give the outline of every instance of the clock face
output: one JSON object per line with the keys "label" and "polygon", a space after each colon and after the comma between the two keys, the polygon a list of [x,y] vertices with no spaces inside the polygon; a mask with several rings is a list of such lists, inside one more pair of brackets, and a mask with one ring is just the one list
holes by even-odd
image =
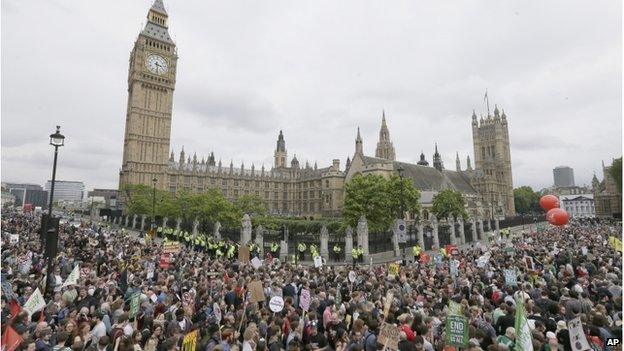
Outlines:
{"label": "clock face", "polygon": [[146,66],[149,71],[156,74],[163,74],[167,72],[168,70],[168,65],[166,60],[162,57],[161,56],[152,54],[152,55],[147,56],[146,62]]}

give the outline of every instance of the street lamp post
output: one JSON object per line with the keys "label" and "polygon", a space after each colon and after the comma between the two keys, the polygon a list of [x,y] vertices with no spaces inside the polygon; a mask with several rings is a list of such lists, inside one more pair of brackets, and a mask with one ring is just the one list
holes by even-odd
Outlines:
{"label": "street lamp post", "polygon": [[153,189],[152,208],[152,214],[151,229],[154,230],[155,230],[156,225],[155,216],[155,205],[156,191],[156,187],[157,179],[155,178],[152,179],[153,185]]}
{"label": "street lamp post", "polygon": [[[54,233],[54,230],[50,230],[52,219],[52,211],[55,183],[56,171],[58,152],[58,148],[63,146],[65,137],[60,132],[60,126],[56,126],[56,132],[50,135],[50,143],[54,148],[54,157],[52,175],[48,213],[48,218],[46,232],[46,246],[49,246],[53,244],[52,235],[58,235],[58,233]],[[53,268],[54,270],[54,255],[49,255],[48,259],[47,270],[46,293],[51,293],[53,290],[53,283],[55,282]],[[50,250],[50,252],[54,252],[57,250]]]}

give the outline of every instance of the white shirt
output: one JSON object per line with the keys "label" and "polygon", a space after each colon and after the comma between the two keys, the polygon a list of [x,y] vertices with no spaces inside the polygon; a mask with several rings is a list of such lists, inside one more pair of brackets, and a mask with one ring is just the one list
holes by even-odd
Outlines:
{"label": "white shirt", "polygon": [[[102,320],[95,325],[95,326],[91,332],[91,334],[93,339],[93,343],[97,344],[98,340],[103,336],[106,335],[106,327]],[[125,329],[124,332],[125,334]]]}

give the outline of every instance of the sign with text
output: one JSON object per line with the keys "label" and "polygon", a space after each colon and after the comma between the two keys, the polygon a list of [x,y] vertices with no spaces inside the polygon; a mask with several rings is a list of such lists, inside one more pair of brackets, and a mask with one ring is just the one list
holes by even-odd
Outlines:
{"label": "sign with text", "polygon": [[24,305],[23,308],[28,314],[30,317],[34,313],[40,310],[46,306],[46,304],[42,295],[38,287],[32,294]]}
{"label": "sign with text", "polygon": [[304,289],[301,291],[300,300],[300,306],[305,312],[309,311],[311,297],[310,295],[310,291],[306,289]]}
{"label": "sign with text", "polygon": [[284,302],[282,297],[278,296],[273,296],[275,297],[272,297],[269,303],[269,307],[271,310],[272,311],[276,313],[281,312],[284,306]]}
{"label": "sign with text", "polygon": [[181,250],[181,246],[179,242],[172,241],[168,241],[168,242],[163,243],[163,253],[166,254],[176,254],[180,252]]}
{"label": "sign with text", "polygon": [[159,267],[164,269],[168,269],[170,264],[171,258],[169,254],[162,254],[159,261]]}
{"label": "sign with text", "polygon": [[319,268],[323,266],[322,256],[317,256],[315,257],[314,258],[314,266],[315,268]]}
{"label": "sign with text", "polygon": [[391,324],[384,322],[381,327],[378,340],[378,343],[384,345],[384,350],[387,349],[394,350],[394,351],[398,350],[399,332],[399,328]]}
{"label": "sign with text", "polygon": [[134,318],[138,312],[140,303],[140,293],[138,292],[132,295],[130,303],[129,318]]}
{"label": "sign with text", "polygon": [[391,278],[393,278],[398,275],[400,270],[400,266],[398,264],[394,263],[392,264],[390,264],[388,270],[388,276]]}
{"label": "sign with text", "polygon": [[392,303],[393,301],[393,293],[392,291],[388,291],[385,298],[384,305],[384,316],[386,316],[387,317]]}
{"label": "sign with text", "polygon": [[249,263],[250,261],[250,252],[249,247],[248,247],[245,245],[241,246],[240,247],[238,253],[238,258],[241,263]]}
{"label": "sign with text", "polygon": [[258,257],[254,257],[251,261],[250,260],[251,264],[254,268],[255,269],[257,269],[261,267],[263,263]]}
{"label": "sign with text", "polygon": [[265,301],[265,297],[262,282],[260,281],[251,281],[253,282],[249,283],[248,288],[250,292],[251,297],[250,298],[252,303]]}
{"label": "sign with text", "polygon": [[468,322],[466,318],[461,316],[455,315],[449,315],[446,320],[445,331],[445,342],[447,345],[451,345],[459,347],[468,347]]}
{"label": "sign with text", "polygon": [[510,286],[517,286],[517,275],[515,270],[513,269],[505,269],[504,272],[505,281],[505,285]]}
{"label": "sign with text", "polygon": [[406,229],[406,224],[404,220],[402,219],[397,219],[396,221],[395,234],[396,232],[397,242],[400,243],[405,243],[407,242]]}

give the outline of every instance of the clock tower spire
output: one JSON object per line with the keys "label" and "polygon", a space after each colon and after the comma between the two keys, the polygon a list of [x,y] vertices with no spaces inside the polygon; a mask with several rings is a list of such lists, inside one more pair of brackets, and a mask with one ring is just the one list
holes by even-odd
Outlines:
{"label": "clock tower spire", "polygon": [[157,179],[156,187],[163,190],[167,181],[165,177],[168,164],[168,154],[170,147],[170,141],[173,95],[175,87],[177,63],[178,57],[176,47],[168,32],[168,15],[162,0],[155,0],[148,12],[146,25],[135,41],[129,60],[127,109],[125,120],[124,146],[119,185],[121,191],[126,184],[137,184],[152,185],[152,179]]}

